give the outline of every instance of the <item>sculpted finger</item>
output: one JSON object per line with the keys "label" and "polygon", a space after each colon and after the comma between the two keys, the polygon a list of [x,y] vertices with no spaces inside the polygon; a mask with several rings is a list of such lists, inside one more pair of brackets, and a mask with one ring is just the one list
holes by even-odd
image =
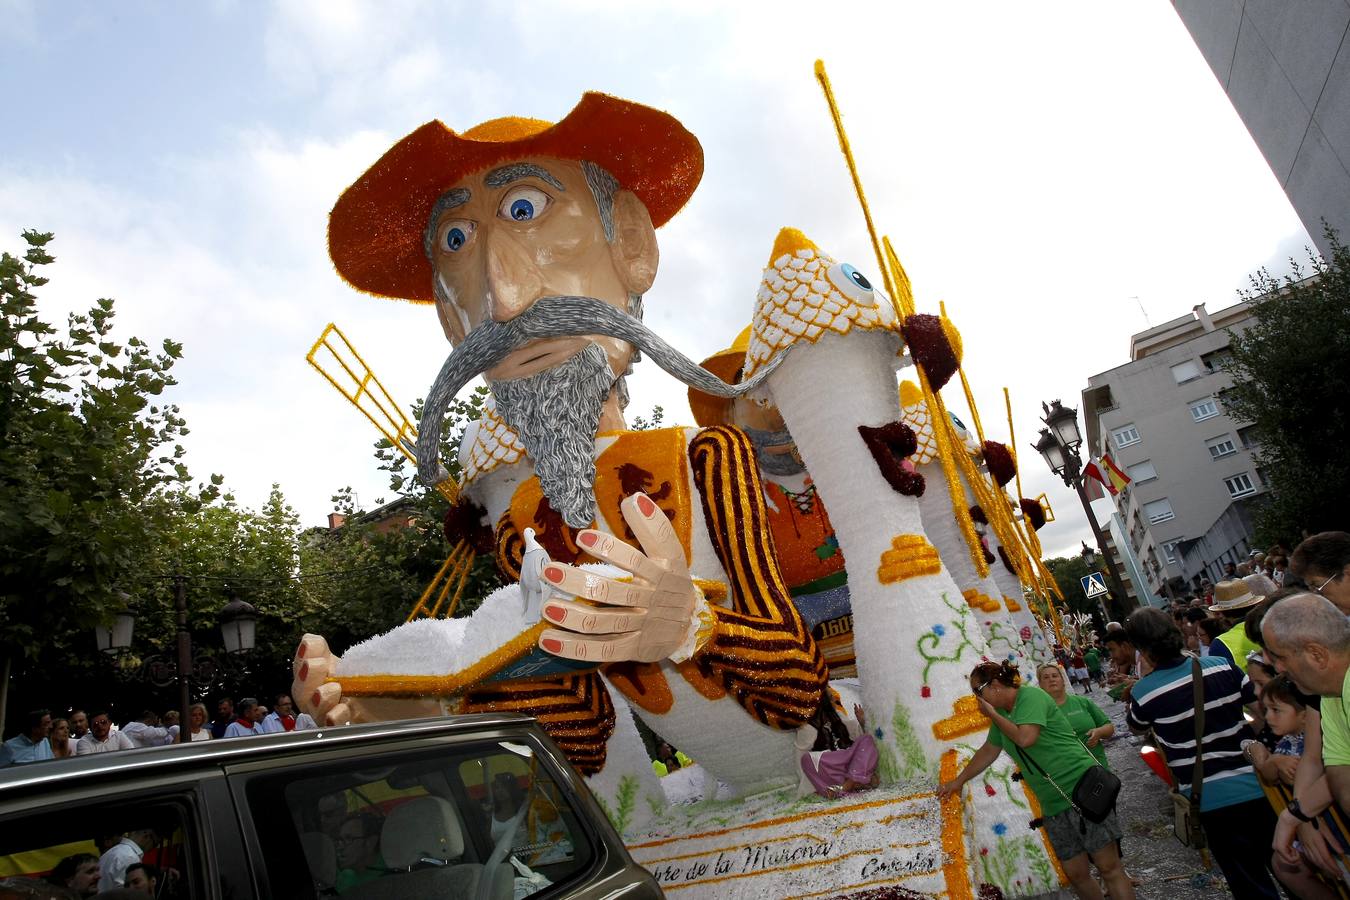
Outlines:
{"label": "sculpted finger", "polygon": [[341,701],[341,690],[340,685],[333,683],[326,683],[318,686],[307,695],[312,709],[311,715],[318,719],[325,717]]}
{"label": "sculpted finger", "polygon": [[307,633],[302,636],[293,661],[293,669],[298,670],[299,665],[305,660],[317,657],[327,657],[332,655],[325,639],[319,635]]}
{"label": "sculpted finger", "polygon": [[551,563],[544,568],[543,577],[547,583],[567,593],[606,604],[636,607],[649,605],[652,594],[651,588],[635,583],[619,582],[607,577],[559,563]]}
{"label": "sculpted finger", "polygon": [[640,630],[645,619],[646,611],[640,608],[603,609],[574,601],[552,600],[543,605],[542,612],[544,618],[570,631],[592,634],[602,634],[621,633]]}
{"label": "sculpted finger", "polygon": [[621,501],[621,513],[648,557],[669,571],[684,574],[687,570],[687,564],[683,548],[669,518],[645,493],[638,492]]}
{"label": "sculpted finger", "polygon": [[324,723],[329,726],[337,726],[350,724],[352,720],[352,711],[346,703],[340,702],[328,711],[324,716]]}
{"label": "sculpted finger", "polygon": [[539,641],[540,648],[553,655],[575,660],[600,663],[629,660],[638,648],[638,635],[632,632],[622,635],[608,635],[592,637],[583,637],[564,631],[548,629],[541,634]]}
{"label": "sculpted finger", "polygon": [[602,560],[625,570],[649,582],[656,582],[665,574],[664,570],[641,552],[612,535],[588,529],[578,533],[577,541],[589,553]]}

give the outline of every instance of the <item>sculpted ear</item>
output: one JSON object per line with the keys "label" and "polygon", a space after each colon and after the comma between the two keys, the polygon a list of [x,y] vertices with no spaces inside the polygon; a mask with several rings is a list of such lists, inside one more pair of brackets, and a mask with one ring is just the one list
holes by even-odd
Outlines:
{"label": "sculpted ear", "polygon": [[646,207],[632,192],[621,190],[614,195],[613,213],[615,236],[611,246],[612,257],[621,282],[630,293],[645,294],[654,281],[659,261],[659,254],[653,225]]}

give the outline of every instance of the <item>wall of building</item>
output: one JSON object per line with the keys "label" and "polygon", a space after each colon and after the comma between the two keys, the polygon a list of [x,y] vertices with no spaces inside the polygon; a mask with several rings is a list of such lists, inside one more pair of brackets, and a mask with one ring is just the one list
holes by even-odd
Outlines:
{"label": "wall of building", "polygon": [[1340,231],[1344,241],[1350,233],[1350,39],[1350,4],[1343,0],[1173,0],[1173,5],[1285,191],[1305,227],[1324,255],[1330,253],[1321,234],[1323,217]]}
{"label": "wall of building", "polygon": [[[1200,307],[1192,318],[1190,330],[1182,330],[1180,320],[1157,328],[1150,344],[1142,332],[1131,345],[1142,358],[1092,377],[1083,397],[1090,452],[1096,458],[1109,451],[1115,463],[1135,480],[1114,500],[1128,540],[1145,573],[1149,592],[1163,594],[1165,578],[1187,575],[1175,543],[1204,536],[1235,500],[1224,480],[1245,474],[1258,493],[1262,486],[1251,451],[1250,434],[1242,431],[1246,423],[1229,418],[1219,395],[1232,379],[1218,368],[1207,368],[1204,361],[1214,364],[1230,341],[1230,329],[1217,326],[1220,322],[1240,329],[1245,319],[1226,310],[1210,315]],[[1170,504],[1172,517],[1151,522],[1147,505],[1164,499]],[[1197,421],[1191,406],[1212,399],[1215,413]],[[1191,365],[1196,369],[1196,376],[1178,384],[1175,367]],[[1123,444],[1113,435],[1132,425],[1139,439]],[[1225,439],[1232,443],[1217,459],[1208,447]],[[1142,469],[1151,465],[1152,476]]]}

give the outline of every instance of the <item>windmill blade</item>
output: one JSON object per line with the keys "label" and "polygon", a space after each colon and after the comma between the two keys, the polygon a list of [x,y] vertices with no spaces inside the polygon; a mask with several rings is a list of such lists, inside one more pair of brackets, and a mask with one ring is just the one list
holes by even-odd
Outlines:
{"label": "windmill blade", "polygon": [[[329,323],[306,356],[306,360],[347,400],[367,418],[387,441],[416,467],[416,451],[417,429],[346,336],[334,323]],[[459,488],[454,480],[448,477],[436,485],[436,489],[452,504],[458,501]]]}

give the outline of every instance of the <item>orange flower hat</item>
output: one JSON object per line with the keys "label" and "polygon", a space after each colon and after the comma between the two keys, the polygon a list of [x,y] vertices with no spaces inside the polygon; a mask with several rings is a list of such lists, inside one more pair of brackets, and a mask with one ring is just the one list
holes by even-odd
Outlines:
{"label": "orange flower hat", "polygon": [[[752,326],[748,326],[737,335],[729,347],[704,360],[700,365],[729,384],[739,382],[739,375],[744,366]],[[727,398],[714,397],[690,386],[688,390],[688,401],[696,423],[702,427],[729,424],[731,400]]]}
{"label": "orange flower hat", "polygon": [[432,206],[443,193],[466,176],[505,162],[533,156],[589,161],[603,167],[645,204],[654,226],[660,227],[677,213],[692,195],[703,174],[703,152],[697,138],[668,113],[601,93],[589,92],[557,125],[537,119],[510,117],[491,120],[458,134],[436,119],[423,125],[398,142],[340,196],[329,217],[329,253],[340,275],[356,289],[378,296],[428,303],[434,301],[430,266],[423,249],[423,238]]}

